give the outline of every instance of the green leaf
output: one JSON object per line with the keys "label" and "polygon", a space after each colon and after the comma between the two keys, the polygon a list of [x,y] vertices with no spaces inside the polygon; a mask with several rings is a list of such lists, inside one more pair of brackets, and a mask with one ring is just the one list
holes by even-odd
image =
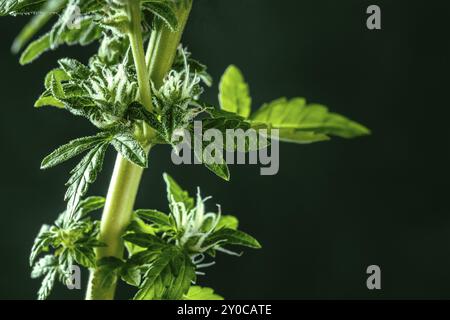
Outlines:
{"label": "green leaf", "polygon": [[60,81],[64,80],[75,79],[82,80],[86,79],[91,75],[91,71],[85,65],[74,59],[65,58],[58,60],[58,64],[59,64],[61,69],[56,69],[53,71],[57,77],[59,75]]}
{"label": "green leaf", "polygon": [[23,47],[36,33],[44,25],[45,25],[52,16],[52,14],[48,13],[42,13],[44,14],[39,14],[32,18],[30,22],[22,29],[20,33],[15,39],[12,46],[12,53],[18,53]]}
{"label": "green leaf", "polygon": [[40,277],[44,275],[57,266],[57,259],[52,255],[47,255],[39,259],[39,260],[34,266],[31,273],[31,278],[35,279]]}
{"label": "green leaf", "polygon": [[222,77],[220,84],[220,90],[219,99],[222,110],[230,112],[235,113],[244,118],[248,118],[251,112],[251,97],[250,97],[248,84],[244,80],[244,78],[240,70],[236,66],[231,65],[227,69]]}
{"label": "green leaf", "polygon": [[[99,38],[102,34],[102,29],[94,22],[94,15],[82,15],[76,22],[80,24],[72,27],[71,25],[74,15],[78,13],[74,11],[78,6],[77,4],[73,5],[65,5],[65,11],[61,14],[59,19],[50,31],[37,40],[31,43],[24,51],[20,59],[20,63],[24,65],[32,62],[45,52],[51,49],[53,50],[63,44],[74,45],[74,44],[87,45]],[[16,46],[21,46],[22,44],[20,39]]]}
{"label": "green leaf", "polygon": [[46,106],[51,106],[59,108],[64,108],[64,103],[61,102],[57,99],[50,95],[47,95],[47,91],[42,95],[40,96],[36,102],[35,101],[34,107],[38,108]]}
{"label": "green leaf", "polygon": [[132,219],[130,223],[127,228],[127,231],[139,233],[145,233],[154,234],[155,232],[155,228],[145,223],[141,218],[137,216],[135,212],[132,215]]}
{"label": "green leaf", "polygon": [[181,202],[185,204],[187,210],[188,210],[194,207],[194,199],[190,197],[187,191],[183,190],[171,176],[164,172],[163,176],[166,184],[166,188],[167,192],[168,202],[171,203],[172,199],[171,200],[172,196],[174,200],[176,202]]}
{"label": "green leaf", "polygon": [[15,16],[20,15],[28,15],[36,12],[37,9],[40,8],[44,0],[0,0],[0,16],[9,15]]}
{"label": "green leaf", "polygon": [[117,277],[120,273],[125,263],[121,260],[115,257],[106,257],[101,259],[97,263],[97,270],[98,276],[94,280],[96,287],[101,288],[107,288],[111,286],[116,283]]}
{"label": "green leaf", "polygon": [[51,83],[53,80],[53,78],[60,83],[64,81],[66,81],[70,80],[71,77],[62,69],[60,68],[56,68],[47,73],[44,83],[46,89],[51,89]]}
{"label": "green leaf", "polygon": [[128,117],[132,120],[141,120],[145,122],[156,131],[159,135],[163,134],[164,130],[162,126],[162,125],[158,119],[158,115],[155,113],[147,111],[143,105],[138,102],[134,101],[127,107]]}
{"label": "green leaf", "polygon": [[205,165],[207,168],[218,176],[226,181],[230,181],[230,174],[228,166],[225,162],[217,164],[215,163],[208,164],[206,163]]}
{"label": "green leaf", "polygon": [[164,22],[171,31],[176,31],[178,28],[178,21],[176,13],[175,13],[173,5],[169,1],[161,0],[143,0],[142,5],[143,9],[149,11]]}
{"label": "green leaf", "polygon": [[238,229],[239,223],[238,219],[234,216],[230,215],[222,215],[216,227],[217,230],[224,228],[226,228],[236,230]]}
{"label": "green leaf", "polygon": [[46,300],[50,294],[53,289],[57,275],[57,272],[54,270],[52,270],[47,273],[42,281],[40,288],[38,291],[38,300]]}
{"label": "green leaf", "polygon": [[49,89],[52,94],[56,99],[60,100],[64,100],[66,97],[61,81],[57,78],[55,74],[51,74],[49,82]]}
{"label": "green leaf", "polygon": [[[230,174],[228,166],[223,156],[223,151],[218,155],[213,157],[212,155],[208,154],[205,157],[205,153],[206,152],[202,151],[200,155],[195,149],[194,151],[194,155],[199,161],[205,165],[205,167],[211,171],[218,176],[226,181],[230,181]],[[203,150],[209,145],[205,141],[203,148]],[[214,150],[214,154],[215,152],[217,150]]]}
{"label": "green leaf", "polygon": [[183,300],[224,300],[224,298],[219,295],[215,294],[213,289],[205,287],[196,286],[192,286],[184,297]]}
{"label": "green leaf", "polygon": [[122,132],[114,135],[113,139],[111,143],[115,148],[123,157],[137,165],[141,167],[146,168],[148,164],[147,153],[138,141],[134,137],[131,133],[126,132]]}
{"label": "green leaf", "polygon": [[[28,41],[43,28],[48,21],[57,13],[60,11],[65,1],[63,0],[53,0],[49,1],[39,0],[31,0],[37,4],[46,3],[38,10],[43,13],[35,15],[25,27],[21,31],[20,33],[15,39],[11,50],[15,53],[19,52]],[[21,1],[23,3],[27,1]],[[31,13],[36,13],[37,9],[36,11]]]}
{"label": "green leaf", "polygon": [[19,61],[21,65],[29,64],[39,57],[42,54],[49,49],[51,45],[50,40],[50,36],[49,34],[45,34],[45,35],[34,41],[28,46],[22,54]]}
{"label": "green leaf", "polygon": [[150,300],[159,299],[180,300],[188,291],[191,283],[195,278],[195,269],[189,256],[185,254],[175,247],[169,247],[161,253],[157,259],[148,266],[148,270],[145,273],[143,282],[138,292],[134,298],[136,300]]}
{"label": "green leaf", "polygon": [[324,139],[324,135],[333,135],[345,138],[350,138],[370,134],[369,130],[363,126],[340,115],[334,113],[330,113],[326,107],[321,105],[315,104],[307,105],[305,99],[299,98],[289,100],[282,98],[265,105],[251,116],[251,120],[255,123],[264,123],[273,128],[280,129],[280,140],[286,139],[288,141],[297,141],[314,140],[316,137],[319,141]]}
{"label": "green leaf", "polygon": [[96,179],[99,172],[101,171],[105,154],[109,143],[102,142],[97,144],[94,148],[92,148],[75,168],[71,172],[71,176],[67,184],[68,188],[64,199],[68,201],[67,211],[70,218],[76,209],[81,198],[86,194],[89,184],[92,184]]}
{"label": "green leaf", "polygon": [[46,255],[37,262],[33,268],[31,276],[34,279],[44,276],[44,278],[41,284],[40,288],[38,292],[38,300],[45,300],[50,294],[54,286],[55,281],[58,274],[58,262],[56,258],[52,255]]}
{"label": "green leaf", "polygon": [[137,252],[132,252],[130,257],[127,262],[129,265],[140,266],[149,265],[158,258],[160,254],[167,246],[166,244],[155,244],[157,245],[153,245],[147,249],[142,250]]}
{"label": "green leaf", "polygon": [[295,129],[279,129],[279,140],[285,142],[295,143],[300,144],[307,144],[326,141],[331,140],[327,135],[313,132],[303,131]]}
{"label": "green leaf", "polygon": [[174,278],[171,284],[167,289],[167,292],[165,292],[163,298],[173,300],[178,300],[182,298],[188,291],[192,282],[196,277],[195,272],[195,268],[189,256],[185,254],[181,254],[171,261],[171,271]]}
{"label": "green leaf", "polygon": [[125,235],[124,234],[123,238],[126,242],[127,241],[144,248],[155,246],[159,246],[163,245],[163,243],[159,238],[155,236],[150,234],[140,233],[129,233]]}
{"label": "green leaf", "polygon": [[67,144],[60,147],[44,158],[41,164],[41,169],[47,169],[58,165],[86,151],[106,142],[110,140],[110,134],[102,132],[94,136],[85,137],[73,140]]}
{"label": "green leaf", "polygon": [[76,247],[71,250],[71,254],[76,262],[77,263],[82,266],[88,268],[94,268],[96,265],[96,256],[94,251],[91,247],[79,246],[77,247]]}
{"label": "green leaf", "polygon": [[156,210],[144,209],[140,209],[135,211],[135,214],[140,218],[148,222],[156,224],[160,226],[169,227],[173,226],[170,222],[169,216],[166,214]]}
{"label": "green leaf", "polygon": [[122,270],[121,277],[123,281],[132,286],[139,287],[140,284],[142,279],[141,274],[141,270],[140,272],[139,267],[133,266],[125,266]]}
{"label": "green leaf", "polygon": [[180,255],[179,249],[174,247],[169,247],[168,249],[163,251],[158,258],[149,267],[144,276],[144,280],[141,286],[135,296],[133,300],[149,300],[161,298],[163,294],[164,287],[157,284],[158,280],[161,281],[161,276],[168,272],[166,270],[170,265],[171,261],[179,255]]}
{"label": "green leaf", "polygon": [[[236,114],[221,110],[217,110],[213,107],[207,107],[206,111],[210,116],[202,120],[202,125],[203,133],[210,129],[216,129],[221,131],[226,138],[224,145],[226,151],[230,151],[232,152],[236,150],[243,152],[257,151],[268,146],[269,143],[266,138],[257,130],[262,129],[267,129],[267,125],[261,124],[252,126],[247,120]],[[231,129],[233,133],[231,136],[228,132]]]}
{"label": "green leaf", "polygon": [[51,231],[49,233],[50,228],[51,227],[47,225],[43,225],[40,230],[36,238],[35,239],[31,252],[29,261],[30,265],[31,266],[32,266],[36,258],[39,254],[43,252],[48,251],[49,247],[53,240]]}
{"label": "green leaf", "polygon": [[78,206],[78,211],[80,214],[80,218],[81,218],[92,212],[100,209],[104,207],[106,200],[104,197],[93,196],[85,199],[81,201],[80,202]]}
{"label": "green leaf", "polygon": [[239,245],[257,249],[262,248],[258,241],[251,236],[241,231],[225,228],[215,231],[211,236],[209,236],[206,241],[206,245],[212,245],[216,243],[220,245]]}

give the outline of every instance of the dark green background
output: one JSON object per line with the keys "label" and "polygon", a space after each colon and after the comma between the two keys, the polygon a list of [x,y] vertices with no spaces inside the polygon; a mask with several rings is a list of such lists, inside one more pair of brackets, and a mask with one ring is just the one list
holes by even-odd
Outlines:
{"label": "dark green background", "polygon": [[[171,164],[169,148],[159,147],[151,151],[150,168],[145,174],[136,206],[166,209],[162,172],[167,171],[193,192],[198,185],[216,201],[222,205],[223,212],[238,215],[242,229],[258,237],[264,247],[261,251],[247,251],[242,258],[219,256],[217,262],[198,283],[212,287],[228,298],[450,298],[450,243],[449,180],[448,19],[449,5],[443,1],[281,0],[197,0],[183,41],[196,57],[208,65],[216,83],[205,95],[210,102],[217,103],[217,80],[229,63],[239,65],[251,86],[255,109],[273,98],[303,96],[314,102],[319,102],[368,126],[374,131],[372,136],[355,140],[334,139],[330,142],[308,146],[282,144],[280,171],[275,177],[260,176],[258,166],[233,166],[231,183],[222,182],[201,166],[177,167]],[[44,172],[39,170],[40,160],[57,146],[73,138],[96,132],[85,120],[55,109],[33,110],[33,102],[43,89],[42,79],[58,58],[66,55],[86,61],[95,48],[64,48],[44,56],[33,65],[21,67],[9,50],[10,44],[26,19],[1,18],[0,23],[1,162],[0,298],[33,299],[39,283],[29,278],[28,256],[32,242],[41,224],[52,222],[63,207],[64,184],[74,163]],[[366,9],[369,4],[379,4],[382,9],[382,31],[370,31],[365,27]],[[380,265],[382,270],[382,290],[375,292],[366,289],[366,267],[372,264]],[[110,151],[101,177],[91,189],[91,194],[105,195],[115,153]],[[59,288],[51,298],[80,298],[84,294]],[[130,297],[127,288],[122,288],[120,298]]]}

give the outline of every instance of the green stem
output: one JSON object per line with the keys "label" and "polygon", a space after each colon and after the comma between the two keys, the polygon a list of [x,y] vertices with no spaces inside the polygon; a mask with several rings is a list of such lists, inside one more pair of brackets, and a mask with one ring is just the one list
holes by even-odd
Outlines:
{"label": "green stem", "polygon": [[[133,208],[139,185],[143,171],[143,168],[137,166],[118,155],[116,161],[108,192],[107,198],[101,221],[99,240],[108,246],[96,249],[97,260],[106,257],[113,257],[122,258],[124,249],[123,245],[122,236],[130,221]],[[86,298],[88,300],[112,300],[114,297],[117,279],[114,279],[113,283],[108,283],[100,269],[96,269],[91,272]]]}
{"label": "green stem", "polygon": [[129,6],[129,14],[131,19],[129,37],[136,70],[140,92],[141,101],[148,111],[152,111],[153,107],[152,103],[150,81],[149,75],[146,66],[143,44],[141,21],[141,17],[140,0],[131,0]]}
{"label": "green stem", "polygon": [[178,31],[173,32],[164,25],[161,25],[152,31],[146,55],[146,63],[152,80],[157,88],[161,86],[165,77],[172,67],[181,38],[182,34],[187,22],[192,6],[192,1],[188,1],[188,3],[180,4],[177,10],[178,24]]}
{"label": "green stem", "polygon": [[[99,240],[108,246],[96,249],[97,259],[112,257],[122,258],[124,249],[122,236],[131,219],[134,204],[142,175],[143,169],[129,162],[118,155],[111,180],[101,221]],[[149,111],[153,109],[152,105],[148,66],[151,66],[150,71],[152,81],[158,86],[162,84],[164,77],[170,69],[193,2],[189,1],[189,6],[180,5],[178,14],[181,24],[176,32],[171,32],[166,27],[160,28],[161,34],[158,38],[158,43],[150,46],[151,50],[146,64],[144,54],[141,27],[140,1],[130,0],[131,31],[129,36],[138,79],[141,101]],[[97,268],[91,271],[86,298],[90,300],[109,300],[114,298],[117,280],[107,280],[101,270]],[[147,151],[151,150],[149,145]]]}

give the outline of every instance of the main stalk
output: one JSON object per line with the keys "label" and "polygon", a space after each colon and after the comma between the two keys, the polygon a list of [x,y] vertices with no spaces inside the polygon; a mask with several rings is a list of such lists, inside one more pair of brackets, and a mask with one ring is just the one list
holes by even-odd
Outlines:
{"label": "main stalk", "polygon": [[[141,9],[139,0],[130,0],[129,6],[130,26],[129,37],[139,84],[140,100],[149,111],[153,110],[149,78],[158,87],[162,84],[165,76],[170,70],[174,60],[178,46],[192,6],[192,0],[182,1],[178,5],[177,14],[179,23],[176,31],[169,30],[166,26],[162,25],[152,32],[147,54],[144,54],[141,25]],[[123,258],[124,248],[122,236],[130,221],[143,170],[143,169],[135,165],[118,155],[111,180],[101,221],[99,240],[107,245],[96,250],[97,258],[112,257]],[[99,268],[91,270],[86,299],[91,300],[110,300],[114,298],[117,283],[117,279],[108,280]],[[146,148],[148,153],[151,147],[149,144]]]}

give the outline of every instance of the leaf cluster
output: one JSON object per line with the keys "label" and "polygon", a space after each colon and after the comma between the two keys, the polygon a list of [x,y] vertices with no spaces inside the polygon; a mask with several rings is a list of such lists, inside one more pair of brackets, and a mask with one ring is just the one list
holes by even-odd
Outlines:
{"label": "leaf cluster", "polygon": [[[51,24],[50,30],[44,33],[26,47],[21,56],[20,61],[24,65],[32,62],[48,50],[53,50],[62,45],[80,45],[85,46],[97,40],[103,41],[109,38],[123,38],[130,30],[130,12],[126,1],[118,0],[0,0],[0,16],[7,15],[35,15],[16,38],[12,48],[15,53],[21,51],[34,36],[44,29],[47,24]],[[175,31],[178,27],[176,12],[178,6],[185,5],[185,0],[141,0],[141,13],[149,19],[143,19],[143,28],[146,38],[151,31],[147,21],[151,20],[155,27],[165,26]]]}
{"label": "leaf cluster", "polygon": [[194,286],[198,274],[203,274],[200,270],[213,264],[213,262],[205,263],[206,255],[213,259],[218,251],[235,255],[239,255],[225,248],[229,246],[243,246],[257,249],[261,247],[257,240],[245,233],[238,230],[238,219],[232,216],[224,216],[219,213],[205,212],[205,201],[198,192],[196,201],[169,176],[165,173],[164,177],[166,182],[170,213],[167,214],[157,210],[140,209],[134,212],[134,217],[126,233],[123,237],[128,251],[128,259],[124,261],[114,258],[106,258],[101,260],[100,265],[108,280],[118,276],[128,284],[138,287],[138,291],[134,298],[139,300],[156,299],[166,299],[199,298],[203,296],[213,299],[220,298],[209,289]]}
{"label": "leaf cluster", "polygon": [[[103,207],[105,199],[101,197],[89,197],[82,201],[77,208],[76,213],[72,220],[66,220],[63,212],[52,226],[46,225],[42,226],[36,238],[31,251],[30,260],[30,265],[33,267],[31,276],[34,278],[44,277],[42,281],[41,287],[38,292],[38,298],[42,300],[47,298],[51,292],[56,280],[65,283],[69,280],[71,267],[76,264],[88,268],[92,268],[96,266],[96,258],[94,249],[105,245],[97,240],[99,230],[99,221],[93,221],[89,215],[90,213]],[[42,254],[46,255],[36,261],[37,257]]]}

